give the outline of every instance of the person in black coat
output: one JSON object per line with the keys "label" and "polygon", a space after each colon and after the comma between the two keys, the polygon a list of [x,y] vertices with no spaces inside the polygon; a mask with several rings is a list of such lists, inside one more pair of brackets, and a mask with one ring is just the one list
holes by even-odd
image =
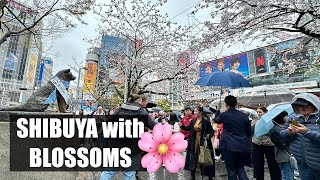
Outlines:
{"label": "person in black coat", "polygon": [[183,129],[189,131],[190,133],[187,150],[185,169],[190,170],[191,170],[191,174],[192,180],[196,179],[195,178],[195,174],[197,170],[200,170],[202,176],[208,176],[210,180],[212,180],[215,175],[215,167],[214,162],[212,166],[204,166],[199,164],[198,161],[198,157],[200,152],[200,146],[204,146],[204,141],[207,141],[208,148],[211,150],[211,156],[213,163],[214,161],[214,157],[212,144],[210,139],[214,136],[214,131],[209,120],[208,120],[203,112],[203,108],[199,106],[194,109],[194,115],[197,117],[191,121],[189,125],[190,126],[185,126],[180,122],[179,124],[182,130]]}
{"label": "person in black coat", "polygon": [[235,108],[237,101],[236,97],[229,95],[224,100],[226,104],[227,110],[226,112],[220,113],[220,110],[217,111],[214,121],[217,123],[223,123],[223,129],[220,140],[220,149],[222,154],[222,158],[224,159],[228,175],[228,180],[249,180],[244,169],[244,166],[250,158],[250,143],[251,127],[250,122],[247,115],[240,111]]}
{"label": "person in black coat", "polygon": [[[142,95],[132,95],[129,101],[123,104],[118,108],[114,111],[113,116],[108,119],[111,120],[119,120],[118,117],[130,116],[134,117],[143,116],[146,118],[144,124],[147,128],[152,129],[156,125],[155,121],[151,119],[147,112],[145,108],[147,104],[147,98]],[[117,148],[130,147],[131,151],[130,157],[132,162],[131,166],[123,172],[124,176],[128,179],[134,179],[136,176],[136,170],[143,170],[141,164],[141,160],[143,153],[138,146],[139,138],[109,138],[108,141],[107,148]],[[107,168],[106,171],[101,172],[100,180],[107,180],[112,179],[115,175],[116,171],[113,171]]]}

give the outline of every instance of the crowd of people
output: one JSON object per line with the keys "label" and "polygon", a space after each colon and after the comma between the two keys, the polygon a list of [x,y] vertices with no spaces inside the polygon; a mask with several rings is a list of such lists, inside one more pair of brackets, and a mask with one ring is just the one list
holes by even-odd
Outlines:
{"label": "crowd of people", "polygon": [[[262,116],[268,112],[267,107],[260,107],[255,109],[257,116],[249,117],[249,113],[237,109],[237,98],[229,95],[224,99],[225,107],[221,109],[220,105],[210,110],[214,113],[209,114],[204,111],[204,107],[198,106],[193,108],[189,106],[184,108],[181,114],[173,111],[169,112],[160,111],[156,113],[147,111],[147,97],[140,95],[134,95],[125,103],[116,109],[107,112],[100,106],[94,115],[148,115],[148,120],[145,125],[147,130],[151,130],[158,123],[169,123],[174,130],[178,124],[179,128],[179,132],[183,133],[185,138],[188,142],[188,146],[186,152],[186,158],[185,169],[190,170],[192,179],[195,179],[197,173],[210,179],[215,178],[215,162],[211,165],[205,165],[198,162],[199,158],[200,148],[206,141],[207,148],[211,150],[211,157],[213,162],[220,158],[225,164],[229,180],[249,180],[244,167],[247,166],[254,169],[254,178],[258,180],[263,180],[265,177],[265,161],[266,159],[271,180],[294,180],[294,170],[298,171],[300,176],[301,180],[320,180],[320,132],[319,117],[320,101],[318,97],[312,94],[306,93],[301,93],[293,98],[291,105],[295,113],[289,114],[285,111],[279,113],[272,120],[274,126],[269,132],[261,136],[255,137],[255,126]],[[131,144],[133,151],[131,157],[139,168],[135,170],[142,170],[139,161],[144,153],[139,150],[137,142]],[[104,171],[101,175],[101,180],[112,179],[116,172],[112,171]],[[124,179],[135,179],[136,171],[124,171]],[[115,139],[110,139],[104,146],[111,147],[122,144]]]}

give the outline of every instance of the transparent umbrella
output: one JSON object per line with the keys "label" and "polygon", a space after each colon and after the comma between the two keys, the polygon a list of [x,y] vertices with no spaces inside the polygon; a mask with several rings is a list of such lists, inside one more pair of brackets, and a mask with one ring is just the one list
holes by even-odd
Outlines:
{"label": "transparent umbrella", "polygon": [[267,106],[271,104],[279,103],[290,102],[295,95],[296,93],[286,88],[280,87],[269,86],[263,85],[265,86],[260,86],[256,87],[243,89],[243,93],[242,91],[240,98],[239,96],[237,101],[244,105],[249,107],[254,106]]}

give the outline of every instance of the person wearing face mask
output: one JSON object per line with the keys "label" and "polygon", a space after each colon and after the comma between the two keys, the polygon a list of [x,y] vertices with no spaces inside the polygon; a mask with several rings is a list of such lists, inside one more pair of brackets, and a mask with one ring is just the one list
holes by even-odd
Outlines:
{"label": "person wearing face mask", "polygon": [[[269,171],[270,173],[271,180],[281,180],[281,173],[280,168],[275,158],[274,145],[271,140],[269,134],[266,134],[261,136],[252,138],[252,161],[254,169],[254,177],[258,180],[264,180],[264,170],[265,158],[266,156]],[[260,107],[256,110],[257,112],[259,117],[258,121],[266,112],[267,114],[267,109],[264,107]],[[254,125],[252,128],[254,129]]]}
{"label": "person wearing face mask", "polygon": [[319,118],[320,114],[319,112],[320,108],[320,101],[318,97],[312,94],[308,93],[301,93],[294,97],[291,104],[294,111],[295,115],[288,117],[288,124],[286,124],[286,128],[279,133],[284,138],[290,138],[290,144],[289,148],[296,159],[301,180],[320,180],[320,122]]}
{"label": "person wearing face mask", "polygon": [[294,170],[291,166],[290,162],[289,139],[280,137],[280,131],[284,129],[284,125],[286,121],[288,114],[286,111],[283,111],[273,119],[274,126],[273,127],[269,132],[270,137],[272,142],[273,142],[275,149],[275,157],[276,161],[280,164],[280,168],[282,177],[282,180],[293,180],[294,178]]}

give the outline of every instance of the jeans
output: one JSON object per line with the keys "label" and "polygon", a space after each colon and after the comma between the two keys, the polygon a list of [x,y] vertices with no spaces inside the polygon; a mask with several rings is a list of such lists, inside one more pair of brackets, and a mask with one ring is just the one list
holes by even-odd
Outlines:
{"label": "jeans", "polygon": [[320,172],[316,170],[310,168],[307,164],[301,163],[298,162],[298,167],[299,173],[301,180],[320,180]]}
{"label": "jeans", "polygon": [[292,167],[291,166],[290,162],[283,162],[281,163],[280,164],[281,173],[282,177],[282,180],[293,180],[294,178],[294,171]]}
{"label": "jeans", "polygon": [[[112,180],[115,175],[118,172],[116,171],[103,171],[100,177],[100,180]],[[123,180],[135,180],[135,177],[136,171],[123,171]]]}
{"label": "jeans", "polygon": [[248,178],[244,169],[245,161],[249,156],[249,153],[238,152],[234,152],[226,150],[221,150],[222,156],[225,161],[225,165],[227,170],[228,176],[228,180],[248,180]]}

